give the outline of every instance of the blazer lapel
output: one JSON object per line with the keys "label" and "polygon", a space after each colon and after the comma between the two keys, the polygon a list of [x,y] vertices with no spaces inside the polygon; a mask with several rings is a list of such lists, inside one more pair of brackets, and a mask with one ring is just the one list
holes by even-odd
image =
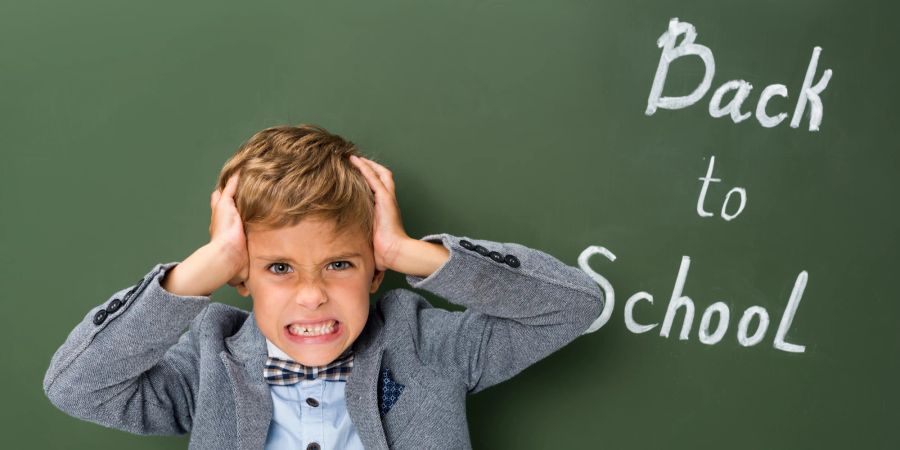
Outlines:
{"label": "blazer lapel", "polygon": [[384,348],[383,331],[383,322],[377,310],[373,306],[369,314],[369,319],[363,331],[354,343],[354,365],[347,382],[345,392],[348,412],[364,446],[368,450],[389,450],[380,417],[377,396],[378,377]]}
{"label": "blazer lapel", "polygon": [[238,449],[259,449],[264,447],[273,413],[273,406],[270,391],[263,372],[267,354],[265,339],[257,327],[253,313],[251,312],[238,332],[225,340],[226,350],[219,353],[220,357],[227,370],[232,387],[235,402]]}

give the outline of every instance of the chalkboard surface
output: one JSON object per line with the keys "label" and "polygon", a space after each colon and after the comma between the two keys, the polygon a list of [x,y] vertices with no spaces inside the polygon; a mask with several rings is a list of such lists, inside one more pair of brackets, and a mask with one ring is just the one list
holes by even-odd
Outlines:
{"label": "chalkboard surface", "polygon": [[[185,448],[187,437],[139,437],[73,419],[56,410],[44,396],[40,384],[52,354],[86,312],[160,263],[181,260],[207,241],[209,192],[225,159],[256,130],[279,124],[316,123],[344,136],[393,170],[405,226],[412,237],[443,232],[537,247],[589,272],[615,295],[594,330],[507,382],[468,399],[472,446],[484,449],[709,449],[900,448],[900,354],[898,266],[898,59],[897,8],[893,2],[551,1],[122,2],[11,2],[0,7],[0,112],[3,293],[3,448]],[[249,309],[249,302],[228,288],[215,292],[214,300]],[[392,273],[382,290],[409,286]],[[456,307],[430,295],[437,306]]]}

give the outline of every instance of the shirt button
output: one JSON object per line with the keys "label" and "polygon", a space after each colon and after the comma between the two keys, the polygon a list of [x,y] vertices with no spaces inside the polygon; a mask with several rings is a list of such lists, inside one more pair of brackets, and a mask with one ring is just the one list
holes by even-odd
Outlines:
{"label": "shirt button", "polygon": [[315,399],[310,397],[306,399],[306,403],[310,406],[313,407],[317,407],[319,406],[319,402]]}
{"label": "shirt button", "polygon": [[491,251],[489,254],[490,258],[495,261],[499,263],[505,263],[505,261],[504,256],[500,253],[495,251]]}
{"label": "shirt button", "polygon": [[318,443],[314,442],[312,442],[305,448],[308,450],[320,450],[320,446]]}
{"label": "shirt button", "polygon": [[476,245],[473,250],[483,256],[488,256],[490,252],[488,249],[480,245]]}
{"label": "shirt button", "polygon": [[474,246],[470,241],[466,240],[462,240],[459,242],[462,247],[466,249],[471,250],[475,247]]}

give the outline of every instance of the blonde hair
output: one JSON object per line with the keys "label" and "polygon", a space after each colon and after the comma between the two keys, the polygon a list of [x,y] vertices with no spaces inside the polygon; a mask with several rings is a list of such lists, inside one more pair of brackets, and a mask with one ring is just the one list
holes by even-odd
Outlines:
{"label": "blonde hair", "polygon": [[338,233],[354,226],[359,227],[371,243],[374,218],[374,196],[363,175],[349,160],[350,155],[361,156],[353,143],[316,125],[301,124],[296,126],[276,126],[259,131],[249,138],[223,166],[218,179],[217,188],[223,189],[231,175],[240,169],[240,177],[234,199],[246,231],[249,225],[272,229],[295,225],[303,219],[310,218],[332,220]]}

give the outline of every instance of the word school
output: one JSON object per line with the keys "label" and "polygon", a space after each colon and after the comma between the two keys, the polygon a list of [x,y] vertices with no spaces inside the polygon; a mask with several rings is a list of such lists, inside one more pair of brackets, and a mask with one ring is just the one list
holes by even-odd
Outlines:
{"label": "word school", "polygon": [[[681,109],[692,105],[701,99],[710,88],[715,72],[715,65],[713,53],[708,47],[695,43],[697,32],[692,24],[672,18],[667,29],[657,40],[657,45],[662,51],[647,103],[646,115],[652,116],[658,108],[667,109]],[[810,106],[809,131],[818,131],[823,116],[823,107],[820,95],[826,88],[832,75],[831,69],[825,70],[819,80],[813,84],[821,48],[815,46],[813,51],[790,123],[790,127],[795,128],[799,127],[807,102]],[[701,59],[705,67],[705,74],[699,86],[689,95],[677,97],[663,97],[662,93],[670,64],[676,59],[688,55],[695,55]],[[741,79],[724,82],[712,95],[709,105],[709,113],[714,119],[729,115],[734,123],[739,123],[750,117],[750,112],[741,113],[741,107],[754,87],[748,82]],[[787,87],[782,84],[771,84],[762,90],[755,111],[755,116],[760,125],[767,128],[775,127],[788,117],[787,113],[781,112],[771,117],[766,110],[768,102],[774,96],[788,97]],[[731,101],[725,106],[721,105],[723,97],[731,90],[736,91]],[[677,38],[683,34],[685,38],[676,46]]]}
{"label": "word school", "polygon": [[[668,338],[679,309],[684,309],[684,318],[679,335],[680,341],[689,339],[696,306],[691,298],[682,294],[690,265],[690,257],[683,256],[666,312],[660,331],[660,336]],[[591,246],[582,251],[578,258],[579,267],[595,280],[604,292],[606,300],[602,313],[583,334],[592,333],[606,324],[611,317],[615,304],[615,293],[613,287],[606,278],[592,270],[588,263],[589,258],[596,254],[602,255],[611,261],[615,261],[616,256],[604,247]],[[775,348],[786,352],[799,353],[805,352],[805,346],[787,342],[786,337],[795,316],[808,280],[807,271],[801,271],[796,280],[772,343]],[[702,344],[713,345],[722,340],[730,325],[730,310],[725,302],[719,301],[707,307],[702,315],[697,336]],[[737,340],[744,347],[756,346],[764,339],[769,325],[769,313],[763,306],[751,306],[745,310],[738,323]],[[624,318],[626,327],[635,334],[647,333],[657,327],[659,323],[642,324],[635,317],[635,306],[640,302],[648,302],[652,307],[654,300],[650,293],[640,291],[628,298],[624,307]],[[710,330],[714,316],[718,316],[715,330]],[[754,319],[758,319],[755,329],[751,334],[750,329]]]}

